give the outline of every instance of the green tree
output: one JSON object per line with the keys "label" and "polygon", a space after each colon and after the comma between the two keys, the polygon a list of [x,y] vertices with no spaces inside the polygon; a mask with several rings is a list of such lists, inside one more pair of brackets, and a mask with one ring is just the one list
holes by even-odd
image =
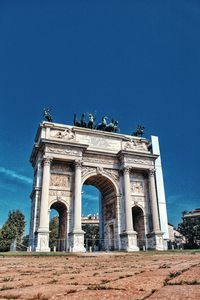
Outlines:
{"label": "green tree", "polygon": [[9,212],[7,221],[4,224],[0,231],[0,251],[8,251],[10,250],[10,246],[13,241],[16,240],[17,243],[21,243],[22,241],[22,237],[25,227],[25,217],[22,212],[21,212],[18,210],[14,211],[11,211]]}
{"label": "green tree", "polygon": [[200,216],[195,216],[197,217],[189,218],[183,218],[183,222],[178,225],[178,229],[183,236],[185,236],[186,240],[186,247],[191,248],[196,248],[199,246],[200,240]]}
{"label": "green tree", "polygon": [[27,248],[28,248],[29,242],[29,234],[24,236],[23,235],[22,241],[22,245]]}
{"label": "green tree", "polygon": [[85,245],[88,247],[93,247],[94,245],[98,246],[99,244],[99,225],[93,224],[84,224],[83,223],[82,228],[85,233],[84,238]]}
{"label": "green tree", "polygon": [[58,233],[59,227],[59,217],[57,216],[53,218],[50,221],[49,227],[50,231],[49,238],[49,246],[52,250],[54,246],[57,246]]}

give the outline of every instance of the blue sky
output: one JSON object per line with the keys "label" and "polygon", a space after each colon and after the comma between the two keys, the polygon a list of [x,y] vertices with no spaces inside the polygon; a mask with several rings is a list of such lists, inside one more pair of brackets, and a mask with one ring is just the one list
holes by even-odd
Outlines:
{"label": "blue sky", "polygon": [[198,0],[175,0],[95,1],[7,1],[1,0],[0,5],[0,164],[0,227],[5,220],[10,209],[22,209],[29,224],[30,199],[32,171],[29,159],[37,127],[42,118],[43,106],[51,106],[55,122],[72,124],[73,113],[96,111],[99,119],[105,114],[116,117],[119,121],[121,132],[131,134],[138,122],[145,125],[147,139],[151,135],[158,135],[160,139],[169,221],[176,225],[181,219],[181,211],[190,210],[200,206],[199,161],[199,150],[200,146],[199,133],[200,69],[200,4]]}

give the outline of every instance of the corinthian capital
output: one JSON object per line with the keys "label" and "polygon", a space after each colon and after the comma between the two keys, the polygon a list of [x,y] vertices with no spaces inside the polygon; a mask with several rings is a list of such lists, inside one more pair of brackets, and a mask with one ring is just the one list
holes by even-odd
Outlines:
{"label": "corinthian capital", "polygon": [[123,173],[125,174],[129,174],[130,172],[130,167],[126,166],[123,168]]}
{"label": "corinthian capital", "polygon": [[82,167],[82,161],[80,160],[76,160],[74,164],[75,164],[75,168],[77,168],[81,169]]}
{"label": "corinthian capital", "polygon": [[52,158],[50,157],[44,157],[43,160],[43,166],[50,166],[51,162],[52,162]]}
{"label": "corinthian capital", "polygon": [[156,170],[154,169],[149,169],[149,176],[152,176],[152,178],[155,174]]}

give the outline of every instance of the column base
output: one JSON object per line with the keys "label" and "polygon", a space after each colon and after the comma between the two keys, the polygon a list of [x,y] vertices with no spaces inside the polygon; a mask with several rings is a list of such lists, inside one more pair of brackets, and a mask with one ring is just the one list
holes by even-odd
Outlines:
{"label": "column base", "polygon": [[49,231],[38,230],[37,239],[37,246],[35,250],[37,252],[50,252],[49,243]]}
{"label": "column base", "polygon": [[148,243],[148,249],[156,250],[161,251],[165,250],[165,247],[163,237],[164,233],[160,231],[156,231],[152,232],[147,235]]}
{"label": "column base", "polygon": [[73,232],[69,233],[69,251],[72,252],[86,252],[86,248],[84,246],[84,233],[86,233],[82,230],[74,230]]}
{"label": "column base", "polygon": [[139,251],[139,247],[137,245],[137,232],[133,231],[127,231],[129,232],[125,232],[121,234],[120,233],[121,241],[121,250],[124,250],[128,252],[132,252]]}

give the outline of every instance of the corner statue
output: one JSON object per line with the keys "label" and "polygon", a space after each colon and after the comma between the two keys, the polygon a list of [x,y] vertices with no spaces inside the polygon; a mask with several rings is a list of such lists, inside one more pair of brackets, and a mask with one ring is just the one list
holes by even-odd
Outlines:
{"label": "corner statue", "polygon": [[142,125],[138,125],[135,132],[132,133],[132,135],[138,137],[142,137],[144,134],[145,127]]}
{"label": "corner statue", "polygon": [[50,108],[44,108],[44,112],[43,117],[45,121],[49,122],[53,122],[53,119],[50,113]]}

